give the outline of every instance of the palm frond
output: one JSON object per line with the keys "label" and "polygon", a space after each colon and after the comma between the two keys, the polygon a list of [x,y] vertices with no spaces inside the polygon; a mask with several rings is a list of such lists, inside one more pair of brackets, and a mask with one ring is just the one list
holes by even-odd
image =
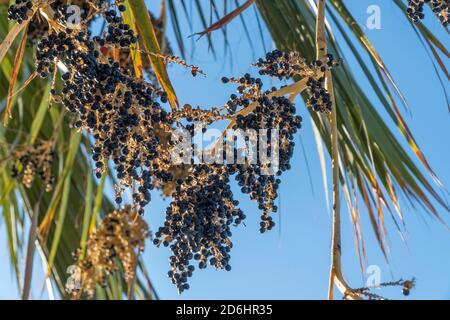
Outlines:
{"label": "palm frond", "polygon": [[[67,268],[74,263],[72,255],[83,243],[88,229],[96,227],[96,219],[90,219],[86,230],[86,213],[102,216],[115,209],[108,197],[103,197],[104,180],[99,184],[94,180],[91,168],[91,143],[88,137],[71,129],[71,119],[65,116],[60,106],[53,104],[49,93],[53,81],[37,80],[31,81],[34,70],[34,48],[27,46],[23,49],[21,68],[14,68],[15,53],[23,43],[17,40],[20,33],[15,23],[10,31],[7,19],[0,19],[0,38],[8,41],[8,50],[2,49],[0,69],[0,108],[2,118],[7,116],[6,106],[11,76],[17,71],[15,89],[10,104],[11,117],[7,125],[0,126],[0,203],[1,217],[5,222],[10,260],[20,290],[29,283],[30,270],[25,270],[21,262],[26,252],[26,244],[30,245],[30,241],[25,240],[26,220],[38,217],[36,223],[38,227],[35,233],[39,247],[49,268],[48,276],[56,286],[60,297],[68,298],[65,287],[68,276]],[[55,139],[55,148],[56,158],[53,164],[53,172],[57,172],[53,192],[41,192],[46,187],[38,178],[29,189],[11,175],[11,166],[8,160],[16,146],[32,146],[35,142]],[[127,298],[127,288],[124,284],[123,272],[110,278],[106,288],[98,288],[97,297],[116,298]],[[133,297],[155,298],[153,286],[138,285],[132,294]],[[142,262],[138,268],[138,282],[145,283],[149,277]],[[3,3],[0,7],[0,15],[5,18],[7,7]],[[29,250],[29,256],[26,260],[31,261],[34,250]],[[60,87],[60,81],[58,76],[55,85]],[[90,181],[90,187],[85,188],[87,181]],[[28,287],[24,287],[27,296]],[[39,211],[39,216],[33,214]]]}
{"label": "palm frond", "polygon": [[[359,84],[353,73],[345,63],[333,71],[334,86],[338,113],[340,157],[342,162],[340,172],[342,187],[349,196],[350,211],[358,213],[355,204],[356,198],[350,196],[353,194],[344,180],[356,178],[359,192],[364,195],[365,203],[380,245],[385,252],[384,229],[384,208],[391,212],[391,203],[398,212],[398,217],[392,216],[396,226],[402,225],[397,220],[403,217],[398,201],[400,192],[408,199],[415,200],[422,204],[440,220],[437,209],[432,203],[431,198],[437,201],[445,210],[449,210],[445,201],[439,194],[436,188],[422,172],[400,142],[377,110],[380,105],[387,111],[393,124],[398,128],[425,169],[429,171],[433,179],[438,180],[415,141],[395,102],[395,94],[404,101],[398,88],[384,63],[345,6],[343,1],[332,0],[333,10],[328,7],[328,13],[339,35],[343,37],[351,52],[345,54],[333,36],[332,30],[328,30],[328,41],[331,53],[345,61],[355,57],[364,74],[371,85],[370,89],[375,92],[378,100],[371,100]],[[258,0],[257,5],[279,49],[290,51],[299,51],[306,57],[312,57],[314,53],[314,31],[311,24],[315,17],[314,9],[309,1],[292,1],[288,0],[274,1]],[[327,120],[311,114],[316,125],[329,152],[331,152],[330,127]],[[356,47],[358,42],[367,55],[366,59],[360,54],[361,49]],[[376,71],[375,76],[369,71],[374,67]],[[424,31],[421,36],[431,38]],[[294,31],[302,29],[301,36]],[[440,42],[434,37],[433,43]],[[393,93],[391,87],[395,88]]]}

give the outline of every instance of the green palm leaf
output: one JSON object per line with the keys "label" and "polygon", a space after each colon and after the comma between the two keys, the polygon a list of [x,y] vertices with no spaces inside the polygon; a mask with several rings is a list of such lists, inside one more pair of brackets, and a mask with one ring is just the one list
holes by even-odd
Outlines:
{"label": "green palm leaf", "polygon": [[[99,185],[93,178],[90,163],[91,146],[88,137],[74,131],[70,127],[70,119],[66,117],[60,107],[49,102],[50,81],[36,80],[27,84],[12,100],[11,118],[6,126],[0,126],[0,169],[2,173],[0,179],[0,209],[6,225],[10,261],[19,283],[31,281],[29,269],[26,276],[20,262],[25,250],[25,233],[18,231],[25,228],[25,221],[35,213],[39,212],[37,224],[39,226],[37,234],[39,248],[43,251],[49,270],[48,274],[62,298],[69,298],[64,288],[68,277],[67,268],[74,263],[72,255],[80,246],[86,234],[84,216],[94,204],[88,200],[94,199],[96,194],[103,194],[104,184]],[[40,195],[45,186],[37,179],[31,188],[26,188],[11,176],[11,167],[6,160],[17,145],[30,145],[37,141],[51,139],[53,136],[56,140],[55,151],[58,155],[52,168],[56,173],[55,189],[51,192],[44,192],[40,200]],[[20,37],[13,41],[9,50],[5,52],[1,65],[0,80],[0,108],[3,120],[8,92],[8,85],[13,69],[14,54],[20,43]],[[103,296],[109,298],[126,298],[128,293],[122,273],[111,277],[107,288],[99,288],[97,297]],[[27,47],[24,53],[22,65],[16,79],[16,88],[23,86],[34,70],[34,48]],[[144,265],[140,264],[138,271],[140,285],[136,285],[132,297],[155,298],[152,286],[142,285],[148,278]],[[102,216],[115,208],[107,197],[96,197],[94,212]],[[4,39],[8,33],[9,27],[6,19],[0,19],[0,38]],[[0,4],[0,16],[6,17],[6,6]],[[87,180],[91,180],[91,188],[84,188]]]}

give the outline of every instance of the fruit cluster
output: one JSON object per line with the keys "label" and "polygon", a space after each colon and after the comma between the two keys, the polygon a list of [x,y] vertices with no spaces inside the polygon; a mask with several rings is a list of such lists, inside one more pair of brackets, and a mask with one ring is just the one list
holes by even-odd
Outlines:
{"label": "fruit cluster", "polygon": [[[260,231],[270,230],[275,225],[269,213],[277,211],[276,201],[282,172],[289,170],[294,147],[294,136],[302,123],[291,100],[276,94],[276,88],[263,91],[263,81],[248,74],[236,79],[222,78],[223,82],[230,82],[237,85],[237,91],[222,108],[201,109],[188,106],[168,111],[163,106],[167,101],[167,94],[146,80],[135,77],[133,69],[105,53],[110,49],[127,50],[139,41],[138,37],[117,13],[127,9],[123,6],[109,7],[102,1],[96,1],[96,7],[106,23],[105,32],[93,37],[86,22],[76,29],[67,28],[67,6],[61,2],[55,7],[57,24],[50,24],[51,30],[36,44],[36,73],[43,79],[61,72],[62,87],[51,91],[53,99],[61,102],[74,118],[73,124],[75,128],[89,132],[93,138],[93,158],[98,179],[112,162],[117,179],[115,201],[120,206],[123,201],[122,194],[125,189],[131,189],[133,204],[107,217],[99,230],[89,244],[86,257],[77,262],[77,272],[88,295],[92,295],[96,283],[102,282],[106,273],[116,269],[112,257],[119,254],[121,260],[130,256],[134,243],[141,249],[142,243],[138,241],[115,248],[117,241],[128,241],[130,217],[144,213],[144,207],[151,201],[151,191],[156,187],[161,187],[172,196],[172,201],[166,211],[166,221],[155,235],[154,244],[170,247],[172,252],[169,276],[180,292],[189,288],[187,280],[195,269],[190,260],[198,260],[198,268],[203,269],[209,264],[220,269],[230,270],[231,226],[241,224],[245,217],[231,191],[230,181],[233,175],[242,191],[258,203],[258,208],[263,212]],[[271,157],[273,152],[279,153],[279,162],[276,170],[259,155],[256,163],[248,161],[206,165],[184,164],[180,166],[174,165],[171,157],[177,143],[171,140],[172,133],[179,127],[194,131],[194,122],[200,122],[204,127],[222,119],[232,120],[232,129],[241,131],[267,129],[266,157]],[[321,84],[324,73],[336,64],[331,56],[308,65],[298,53],[285,53],[274,51],[258,62],[261,75],[270,75],[288,79],[298,75],[319,83],[309,83],[314,107],[322,104],[328,106],[327,93]],[[164,61],[178,63],[190,68],[194,76],[202,71],[172,56],[167,56]],[[234,159],[241,150],[236,143],[233,148]],[[141,225],[139,239],[144,239],[147,233]],[[275,129],[277,136],[273,138],[271,129]]]}
{"label": "fruit cluster", "polygon": [[90,236],[87,242],[84,255],[80,250],[75,253],[75,264],[70,267],[71,275],[68,279],[66,285],[66,290],[71,294],[73,298],[79,298],[83,293],[90,297],[94,295],[97,285],[106,286],[107,276],[114,273],[121,267],[124,269],[126,282],[132,281],[135,277],[136,268],[139,252],[143,252],[145,248],[145,241],[150,235],[148,225],[130,206],[126,206],[122,209],[108,214],[102,221],[97,231]]}
{"label": "fruit cluster", "polygon": [[446,27],[449,25],[450,13],[450,4],[448,0],[408,0],[407,14],[411,20],[417,23],[420,20],[424,19],[425,16],[424,11],[424,5],[428,2],[431,6],[432,10],[438,17],[443,26]]}
{"label": "fruit cluster", "polygon": [[106,45],[125,47],[138,41],[130,27],[122,22],[121,17],[116,15],[113,10],[107,10],[104,15],[109,23],[105,37],[91,37],[90,31],[86,30],[75,31],[70,29],[51,33],[40,41],[37,47],[36,68],[39,75],[44,78],[56,70],[54,65],[60,60],[69,70],[62,75],[63,87],[60,93],[52,91],[53,96],[58,96],[67,110],[76,116],[75,127],[86,130],[91,133],[95,139],[93,158],[99,178],[103,172],[109,159],[113,160],[121,188],[117,189],[116,203],[122,203],[121,191],[125,188],[137,185],[137,190],[133,195],[133,200],[140,213],[144,213],[144,207],[150,200],[150,192],[153,188],[152,177],[164,180],[171,180],[171,173],[163,171],[170,163],[168,148],[161,143],[155,132],[158,128],[170,133],[171,123],[166,112],[156,100],[166,101],[166,95],[143,80],[134,78],[131,73],[112,58],[107,58],[101,54],[100,48]]}
{"label": "fruit cluster", "polygon": [[[233,129],[243,131],[254,130],[258,133],[260,129],[277,128],[278,137],[272,137],[273,130],[266,130],[267,137],[262,140],[268,141],[264,147],[268,159],[272,157],[272,152],[278,152],[278,168],[270,167],[274,164],[261,158],[261,154],[258,153],[256,165],[247,163],[234,165],[237,174],[236,179],[243,193],[248,194],[252,200],[256,200],[258,204],[258,208],[263,212],[260,228],[261,233],[271,229],[275,225],[269,212],[277,212],[277,207],[274,202],[278,196],[278,190],[281,180],[275,177],[280,175],[291,168],[290,159],[292,158],[295,144],[294,140],[295,134],[301,127],[302,118],[296,115],[296,109],[288,98],[275,96],[270,98],[266,95],[262,95],[253,103],[256,103],[255,108],[251,111],[244,115],[238,114]],[[258,140],[259,149],[263,147],[258,135]]]}
{"label": "fruit cluster", "polygon": [[33,11],[32,9],[33,7],[33,2],[30,0],[16,0],[14,4],[9,7],[8,12],[8,19],[13,20],[14,20],[18,23],[21,24],[28,19],[31,15]]}
{"label": "fruit cluster", "polygon": [[50,141],[40,141],[34,145],[21,147],[14,150],[11,157],[19,163],[13,165],[11,173],[14,178],[19,178],[26,187],[30,189],[37,175],[41,179],[47,192],[51,191],[53,187],[54,177],[52,171],[52,165],[54,160],[55,154],[53,150],[53,143]]}
{"label": "fruit cluster", "polygon": [[[77,21],[69,18],[76,12],[68,7],[69,4],[78,6],[80,10],[80,17],[82,22],[89,25],[95,16],[95,12],[98,10],[97,5],[102,4],[99,2],[96,3],[91,0],[57,0],[50,3],[50,6],[54,12],[54,20],[64,24],[69,19],[72,23]],[[37,11],[29,22],[27,30],[28,45],[34,47],[40,39],[48,35],[49,29],[49,24],[45,17],[41,13],[40,11]]]}
{"label": "fruit cluster", "polygon": [[285,79],[290,79],[297,76],[308,79],[307,83],[309,94],[307,105],[315,111],[326,112],[331,111],[332,104],[329,92],[325,89],[325,72],[331,69],[339,63],[330,53],[323,60],[315,60],[309,63],[296,52],[286,53],[279,50],[275,50],[272,52],[267,53],[265,60],[261,58],[255,65],[260,68],[260,74],[279,78],[280,80]]}
{"label": "fruit cluster", "polygon": [[169,259],[171,267],[168,275],[181,292],[189,288],[187,281],[196,267],[190,264],[191,259],[198,261],[198,269],[204,269],[209,264],[219,269],[231,270],[229,263],[230,257],[229,253],[232,246],[230,225],[238,225],[245,217],[242,211],[236,207],[240,203],[234,199],[229,183],[229,175],[227,165],[196,165],[191,168],[188,176],[183,180],[178,180],[175,192],[173,194],[173,200],[166,211],[166,222],[155,234],[154,245],[160,245],[169,246],[173,254]]}
{"label": "fruit cluster", "polygon": [[[204,269],[209,264],[218,269],[231,270],[229,253],[232,247],[230,226],[239,226],[246,217],[238,207],[239,202],[233,199],[229,179],[234,176],[243,193],[247,194],[258,203],[258,208],[263,212],[260,228],[261,233],[271,229],[275,224],[269,213],[278,211],[275,202],[281,180],[277,177],[290,168],[290,160],[293,155],[294,143],[294,135],[301,126],[302,117],[296,116],[295,108],[291,101],[284,97],[270,95],[276,90],[262,91],[262,81],[247,74],[238,79],[223,78],[222,82],[238,84],[237,94],[232,94],[225,107],[234,118],[232,129],[244,132],[250,130],[257,132],[261,129],[276,128],[278,136],[272,141],[271,130],[267,130],[267,157],[271,156],[271,152],[279,152],[279,163],[276,172],[270,173],[272,163],[265,163],[258,154],[256,163],[251,162],[247,156],[242,164],[236,161],[240,150],[236,142],[232,147],[233,159],[223,164],[197,165],[190,165],[185,175],[179,176],[172,194],[173,200],[166,212],[166,221],[155,234],[154,244],[158,246],[162,245],[171,248],[173,254],[170,258],[171,269],[168,275],[181,292],[189,288],[188,279],[196,268],[191,263],[192,259],[198,261],[198,269]],[[207,117],[208,112],[186,106],[180,111],[175,113],[178,119],[184,117],[189,121],[206,121],[201,117]],[[209,117],[218,117],[218,108],[215,112]],[[223,150],[223,159],[226,159],[228,150]],[[188,130],[193,130],[193,125],[187,125]]]}
{"label": "fruit cluster", "polygon": [[[239,95],[232,94],[225,107],[231,114],[235,114],[235,120],[232,129],[238,132],[256,132],[257,145],[251,145],[249,136],[245,136],[245,163],[237,163],[238,147],[236,143],[233,151],[234,157],[232,165],[228,167],[231,174],[236,174],[235,178],[244,194],[249,194],[251,200],[257,201],[258,207],[264,213],[261,217],[260,232],[262,233],[273,228],[275,224],[269,212],[276,212],[278,208],[275,203],[280,182],[275,176],[279,176],[285,171],[290,169],[290,162],[295,144],[293,140],[296,132],[301,126],[302,117],[296,116],[296,108],[289,99],[275,94],[276,88],[269,90],[263,91],[263,81],[259,78],[254,78],[247,74],[237,79],[221,78],[224,83],[238,83],[237,91]],[[288,78],[293,75],[292,70],[288,68],[287,61],[296,54],[287,54],[277,50],[267,54],[265,61],[261,59],[256,65],[260,68],[260,75],[277,75],[282,78]],[[278,154],[278,168],[274,167],[270,161],[273,151]],[[256,161],[252,162],[248,157],[251,152]],[[275,127],[277,136],[271,137]],[[260,153],[263,149],[266,154]],[[301,58],[296,58],[298,62]]]}

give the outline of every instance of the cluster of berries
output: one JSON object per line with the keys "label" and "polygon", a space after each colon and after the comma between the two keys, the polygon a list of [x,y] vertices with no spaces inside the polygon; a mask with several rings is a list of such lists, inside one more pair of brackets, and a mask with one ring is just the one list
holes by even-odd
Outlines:
{"label": "cluster of berries", "polygon": [[431,6],[432,10],[438,17],[443,26],[446,27],[449,25],[450,13],[450,4],[449,0],[408,0],[407,14],[411,20],[417,23],[420,20],[424,19],[425,16],[424,11],[424,5],[428,2]]}
{"label": "cluster of berries", "polygon": [[309,63],[296,52],[286,53],[279,50],[275,50],[272,52],[267,53],[265,60],[261,58],[255,65],[260,68],[260,74],[279,78],[280,80],[285,79],[290,79],[296,76],[308,79],[307,85],[309,93],[309,97],[307,102],[307,106],[311,107],[314,111],[327,113],[331,111],[332,104],[329,92],[325,89],[325,73],[341,62],[334,59],[333,55],[329,54],[322,60],[315,60]]}
{"label": "cluster of berries", "polygon": [[[150,59],[150,55],[141,48],[145,47],[140,43],[138,38],[138,42],[134,46],[126,47],[121,47],[119,50],[119,61],[122,66],[134,71],[133,62],[133,57],[135,57],[137,52],[141,52],[142,68],[145,73],[148,79],[152,83],[157,84],[157,79],[152,69]],[[160,18],[155,17],[149,10],[149,15],[152,21],[156,37],[160,47],[161,53],[158,57],[162,59],[167,63],[172,62],[183,65],[182,60],[172,55],[173,53],[168,40],[164,35],[165,30],[164,17]],[[108,50],[111,48],[104,47],[102,52],[106,55],[113,55],[116,53],[112,50]],[[202,73],[198,70],[196,71],[196,67],[192,66],[191,65],[192,73]],[[124,9],[125,5],[119,5],[119,10]]]}
{"label": "cluster of berries", "polygon": [[410,19],[414,21],[415,22],[417,22],[425,17],[424,10],[424,6],[426,2],[431,2],[428,0],[408,0],[408,4],[407,13]]}
{"label": "cluster of berries", "polygon": [[[251,199],[258,201],[258,207],[263,213],[260,228],[261,233],[272,229],[275,224],[270,216],[270,212],[277,212],[277,207],[274,200],[278,197],[278,190],[281,180],[275,177],[280,175],[291,168],[290,161],[293,155],[294,148],[295,144],[294,140],[295,134],[301,127],[302,118],[296,115],[296,108],[288,98],[275,96],[269,97],[266,93],[255,100],[256,107],[251,111],[244,115],[238,114],[233,129],[247,132],[252,131],[258,133],[258,149],[256,165],[253,163],[235,164],[235,171],[237,172],[236,179],[243,193],[249,194]],[[278,157],[278,162],[277,167],[271,160],[276,152]],[[260,135],[264,132],[263,129],[268,129],[265,133],[267,136],[261,139]],[[271,128],[276,128],[276,136],[271,136],[275,133]],[[267,153],[262,155],[261,151]]]}
{"label": "cluster of berries", "polygon": [[188,280],[195,268],[191,263],[192,258],[198,262],[198,269],[204,269],[209,264],[219,269],[231,270],[229,263],[230,257],[229,253],[232,247],[230,226],[239,224],[245,217],[242,211],[236,207],[240,203],[234,199],[229,183],[229,175],[227,165],[194,165],[184,180],[179,179],[173,195],[173,200],[166,211],[166,222],[155,234],[154,245],[160,245],[169,246],[173,254],[170,258],[171,269],[168,275],[181,292],[189,288]]}
{"label": "cluster of berries", "polygon": [[[236,132],[247,132],[252,131],[259,135],[263,129],[275,129],[276,134],[271,130],[266,130],[267,137],[261,140],[257,138],[257,145],[250,146],[254,153],[257,146],[268,151],[266,155],[258,154],[256,162],[249,159],[248,154],[242,157],[243,162],[238,161],[238,153],[242,151],[236,138],[232,147],[233,159],[228,161],[228,149],[223,150],[222,160],[227,159],[223,164],[192,164],[181,170],[172,193],[173,200],[166,212],[166,221],[155,234],[154,244],[158,246],[162,245],[170,248],[173,254],[170,258],[171,269],[168,275],[181,292],[189,288],[188,279],[196,268],[191,263],[192,258],[198,262],[198,268],[203,269],[209,264],[219,269],[231,270],[230,261],[230,251],[232,247],[230,226],[239,226],[247,216],[237,207],[239,202],[234,200],[229,183],[232,176],[234,176],[242,192],[258,203],[258,207],[263,213],[261,217],[260,232],[262,233],[273,228],[275,224],[269,213],[279,210],[275,204],[281,180],[276,177],[291,168],[290,161],[293,155],[295,134],[301,126],[301,117],[297,116],[295,107],[289,99],[275,95],[275,87],[268,91],[262,91],[263,84],[261,79],[245,75],[239,78],[222,78],[223,83],[234,83],[238,85],[237,94],[232,94],[225,107],[234,118],[232,129]],[[184,118],[190,122],[195,121],[208,122],[202,118],[207,117],[207,112],[187,106],[175,113],[177,119]],[[278,162],[276,169],[268,159],[273,151],[278,153]],[[194,125],[185,125],[189,132],[194,129]],[[208,116],[218,117],[217,108],[213,114]],[[266,145],[262,147],[262,140],[266,140]],[[250,144],[249,139],[245,139],[245,144]],[[243,149],[250,149],[249,145]],[[218,151],[213,148],[211,152]]]}
{"label": "cluster of berries", "polygon": [[[75,15],[79,13],[80,21],[89,25],[95,16],[95,14],[102,4],[105,5],[106,1],[99,1],[95,2],[92,0],[57,0],[51,2],[50,5],[54,13],[53,19],[59,23],[66,24],[68,20],[72,23],[77,23],[78,21]],[[41,13],[40,11],[37,11],[29,23],[27,30],[27,45],[34,47],[38,41],[48,34],[49,30],[49,24],[45,17]],[[70,7],[68,6],[78,6],[79,11]]]}
{"label": "cluster of berries", "polygon": [[140,213],[144,213],[144,207],[150,200],[150,191],[154,187],[152,181],[153,177],[166,181],[171,179],[171,174],[163,169],[170,165],[169,153],[155,132],[159,128],[166,133],[171,131],[171,120],[167,118],[167,113],[157,101],[158,97],[163,102],[167,101],[166,95],[142,79],[135,79],[129,70],[120,66],[113,58],[106,58],[101,52],[100,48],[106,45],[119,46],[128,46],[137,40],[130,27],[122,22],[121,18],[115,14],[113,10],[107,10],[105,15],[110,24],[105,38],[99,37],[91,37],[91,31],[82,29],[78,31],[68,29],[50,34],[39,42],[37,49],[36,70],[42,78],[55,71],[55,64],[59,61],[63,63],[68,71],[62,74],[63,87],[60,93],[53,90],[52,95],[58,96],[67,109],[76,116],[75,128],[85,129],[93,135],[95,142],[93,157],[99,178],[104,171],[109,159],[113,160],[121,187],[117,189],[116,203],[122,203],[121,191],[125,188],[137,185],[137,190],[133,195],[133,200]]}
{"label": "cluster of berries", "polygon": [[331,112],[332,108],[332,104],[331,97],[329,93],[325,87],[325,77],[320,77],[319,79],[309,78],[307,84],[308,90],[310,95],[307,101],[307,106],[311,107],[314,111],[319,112],[325,113],[327,112]]}
{"label": "cluster of berries", "polygon": [[[170,259],[171,268],[169,275],[180,291],[188,289],[187,279],[195,269],[190,260],[198,260],[198,268],[203,269],[209,264],[220,269],[230,270],[231,226],[241,224],[245,217],[231,191],[230,178],[234,175],[242,191],[258,202],[258,206],[263,212],[260,232],[273,229],[274,223],[269,213],[278,211],[275,203],[280,182],[276,176],[289,169],[294,146],[294,135],[301,126],[301,118],[297,116],[293,103],[287,98],[276,96],[275,89],[262,91],[263,81],[247,74],[237,79],[222,79],[237,84],[237,94],[233,94],[223,109],[202,110],[188,106],[169,112],[160,104],[167,102],[167,95],[143,79],[136,79],[131,68],[127,68],[110,56],[104,54],[104,48],[126,49],[139,42],[130,25],[125,24],[116,10],[103,6],[101,12],[107,24],[103,35],[93,37],[86,23],[73,30],[67,27],[51,31],[37,43],[36,71],[43,79],[56,72],[63,66],[62,79],[62,88],[51,92],[54,99],[61,102],[75,118],[73,126],[91,133],[94,139],[93,154],[97,177],[101,177],[111,159],[118,181],[116,188],[116,201],[119,205],[123,202],[122,193],[126,188],[133,189],[133,205],[114,213],[115,218],[105,220],[102,227],[93,240],[91,247],[95,248],[97,243],[114,240],[114,232],[121,223],[117,216],[124,215],[127,220],[130,212],[142,214],[151,197],[151,190],[158,186],[171,184],[172,201],[166,212],[166,222],[155,235],[154,244],[169,246],[173,253]],[[244,130],[277,129],[276,146],[268,142],[266,156],[270,157],[273,147],[279,152],[279,163],[274,173],[267,175],[266,171],[275,169],[258,157],[259,164],[241,163],[173,166],[171,155],[176,144],[170,138],[175,128],[182,126],[193,132],[194,124],[185,123],[201,122],[205,125],[224,119],[233,119],[233,129]],[[261,74],[280,75],[288,79],[296,74],[316,78],[324,67],[304,65],[303,71],[297,69],[301,60],[298,55],[275,52],[267,55],[268,61],[260,60]],[[108,245],[109,251],[101,256],[88,249],[87,256],[92,258],[80,260],[79,270],[84,282],[90,284],[87,293],[91,295],[99,279],[86,274],[97,273],[95,265],[108,272],[114,268],[107,259],[120,254],[114,246]],[[68,17],[64,13],[68,6],[61,4],[54,10],[60,26],[64,26]],[[323,64],[331,68],[334,64],[331,59]],[[193,75],[202,72],[197,68],[192,68]],[[272,131],[268,130],[268,140],[272,141]],[[118,11],[127,10],[123,5],[118,5]],[[289,70],[288,63],[294,66],[295,73]],[[180,61],[170,55],[167,60]],[[266,73],[271,67],[272,73]]]}
{"label": "cluster of berries", "polygon": [[444,27],[448,27],[450,23],[450,1],[448,0],[432,0],[431,3],[432,11],[438,16],[440,21]]}
{"label": "cluster of berries", "polygon": [[122,210],[114,211],[106,216],[102,221],[97,231],[90,236],[86,244],[85,253],[83,253],[79,250],[74,254],[76,263],[68,268],[71,274],[66,283],[66,290],[74,298],[80,298],[82,294],[92,297],[94,295],[97,285],[103,286],[107,285],[107,276],[112,274],[121,268],[124,268],[125,279],[129,284],[135,277],[135,275],[139,252],[143,252],[145,248],[145,241],[150,235],[148,226],[144,220],[129,206],[125,206]]}
{"label": "cluster of berries", "polygon": [[252,99],[258,98],[261,94],[261,90],[263,85],[261,78],[253,78],[248,73],[238,79],[223,77],[222,80],[223,83],[234,83],[238,85],[237,90],[239,96],[235,94],[231,94],[228,102],[226,103],[225,108],[231,115],[235,115],[237,109],[246,108],[250,105]]}
{"label": "cluster of berries", "polygon": [[53,150],[53,143],[50,141],[40,141],[34,145],[19,147],[12,152],[12,158],[16,160],[18,163],[13,165],[11,173],[14,178],[21,179],[22,183],[29,189],[38,175],[44,185],[47,192],[52,191],[54,180],[54,176],[52,172],[52,165],[54,161],[55,154]]}
{"label": "cluster of berries", "polygon": [[[240,150],[237,140],[232,147],[233,161],[217,164],[203,165],[189,164],[179,170],[175,184],[172,189],[173,200],[166,212],[166,221],[155,234],[154,245],[169,246],[173,254],[170,258],[171,270],[167,273],[180,292],[189,288],[188,279],[196,268],[189,262],[193,259],[198,261],[198,268],[203,269],[209,264],[219,269],[231,270],[230,261],[230,251],[232,246],[230,225],[239,226],[245,218],[245,214],[237,207],[239,203],[233,199],[229,183],[230,178],[234,176],[243,193],[247,194],[258,203],[258,207],[263,213],[261,217],[260,232],[262,233],[273,228],[275,224],[269,213],[279,210],[275,204],[281,180],[276,177],[291,168],[290,161],[293,155],[295,134],[301,126],[301,117],[297,116],[295,107],[291,101],[284,97],[276,96],[276,87],[266,91],[262,91],[263,81],[247,74],[239,78],[222,78],[223,83],[233,83],[237,85],[237,94],[231,95],[223,110],[229,111],[226,116],[221,115],[218,109],[204,110],[187,105],[182,109],[169,114],[178,125],[182,125],[178,121],[183,119],[189,122],[200,122],[208,125],[212,119],[217,120],[230,117],[234,119],[232,129],[241,132],[253,131],[258,133],[265,129],[275,129],[277,137],[272,137],[272,130],[266,130],[266,146],[258,145],[268,151],[265,156],[258,155],[256,164],[244,156],[244,163],[237,161]],[[275,169],[267,158],[271,157],[273,151],[278,153],[278,163]],[[193,135],[194,125],[189,124],[184,127]],[[228,150],[223,150],[223,161],[227,156]],[[193,148],[197,147],[192,143]]]}
{"label": "cluster of berries", "polygon": [[33,3],[31,0],[16,0],[15,3],[8,8],[8,19],[10,20],[14,20],[21,25],[24,21],[28,20],[32,13]]}
{"label": "cluster of berries", "polygon": [[[296,116],[296,108],[289,99],[275,95],[276,87],[266,91],[262,90],[263,85],[261,79],[252,77],[248,74],[238,79],[223,78],[222,81],[226,83],[230,82],[239,84],[238,91],[239,96],[232,94],[225,107],[233,114],[236,112],[235,122],[231,128],[237,132],[255,133],[256,137],[245,136],[245,149],[244,163],[237,161],[239,141],[235,144],[233,152],[234,156],[233,163],[229,168],[231,174],[237,173],[235,177],[242,192],[249,195],[251,199],[258,202],[258,208],[263,212],[260,228],[261,233],[271,229],[275,225],[270,214],[278,209],[275,203],[280,182],[275,176],[279,176],[285,171],[290,169],[290,162],[295,144],[294,135],[301,126],[302,117]],[[266,74],[270,64],[283,65],[275,59],[285,59],[290,55],[275,51],[266,55],[270,62],[260,59],[257,65],[261,70],[260,74]],[[271,161],[276,152],[278,162],[276,165]],[[252,160],[249,160],[249,154],[252,154]],[[271,135],[275,132],[271,129],[275,129],[276,136]],[[282,75],[282,71],[277,73]]]}
{"label": "cluster of berries", "polygon": [[[107,29],[108,33],[105,39],[105,44],[100,37],[94,39],[98,42],[103,46],[114,45],[118,46],[120,48],[129,48],[130,45],[137,43],[137,38],[134,33],[134,32],[128,24],[124,24],[122,18],[116,11],[111,9],[104,12],[104,16],[107,23],[109,24]],[[125,6],[120,5],[118,10],[125,10]]]}

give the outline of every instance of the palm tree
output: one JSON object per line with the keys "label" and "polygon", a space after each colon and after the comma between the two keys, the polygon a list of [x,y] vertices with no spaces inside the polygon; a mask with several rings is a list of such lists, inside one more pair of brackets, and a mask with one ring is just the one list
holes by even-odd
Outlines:
{"label": "palm tree", "polygon": [[[363,294],[345,281],[341,265],[340,228],[341,192],[352,217],[359,255],[363,255],[363,237],[360,226],[360,212],[356,204],[358,196],[362,198],[379,246],[386,256],[386,233],[384,214],[389,213],[400,232],[404,213],[400,208],[399,199],[403,197],[422,206],[440,220],[438,209],[450,210],[439,191],[443,186],[422,153],[401,113],[398,101],[407,107],[407,102],[385,64],[368,38],[342,0],[262,0],[234,1],[234,9],[228,2],[191,0],[190,4],[196,10],[191,17],[186,0],[163,0],[162,22],[169,14],[181,57],[187,56],[184,43],[189,35],[180,28],[179,18],[184,15],[188,21],[199,18],[205,30],[200,35],[204,35],[214,53],[214,44],[211,33],[221,29],[226,37],[233,37],[226,31],[226,24],[252,8],[258,11],[258,23],[265,24],[278,49],[285,51],[295,51],[308,60],[319,59],[330,53],[344,61],[353,59],[359,62],[351,67],[345,63],[326,74],[327,86],[333,101],[332,113],[320,114],[308,108],[317,136],[317,146],[321,159],[328,153],[332,160],[333,220],[329,298],[333,298],[334,285],[348,298],[362,298]],[[0,37],[3,41],[0,46],[0,94],[4,123],[0,128],[0,201],[2,216],[7,229],[9,256],[17,278],[17,284],[25,299],[29,296],[34,253],[38,250],[48,277],[55,283],[62,298],[70,298],[64,287],[69,277],[67,270],[74,262],[72,255],[79,247],[85,247],[88,239],[100,225],[102,219],[116,207],[105,195],[105,184],[114,183],[115,179],[111,169],[97,181],[91,161],[92,139],[87,135],[70,128],[70,120],[58,103],[51,98],[51,85],[62,86],[59,79],[47,81],[35,79],[34,66],[34,50],[28,38],[31,18],[20,25],[0,19]],[[164,35],[157,27],[156,19],[150,16],[143,0],[125,0],[124,20],[140,33],[132,61],[136,74],[142,73],[146,63],[151,65],[151,72],[167,94],[170,105],[177,108],[178,100],[165,69],[168,58],[160,52],[165,45]],[[53,165],[57,173],[52,192],[44,192],[45,183],[38,179],[28,188],[13,177],[10,170],[13,153],[20,147],[32,146],[40,141],[54,141],[53,148],[56,155]],[[97,286],[95,298],[118,299],[123,297],[152,299],[157,297],[143,262],[139,259],[137,275],[130,286],[123,269],[109,276],[104,287]],[[441,56],[450,56],[445,46],[423,23],[410,21],[411,27],[430,52],[436,71],[443,84],[450,77]],[[296,80],[279,94],[308,100],[303,79]],[[35,16],[45,20],[48,8],[43,1],[35,1]],[[370,84],[370,88],[362,88],[355,76],[355,68],[359,69]],[[393,0],[400,13],[408,18],[407,1]],[[0,16],[7,17],[8,1],[0,1]],[[398,128],[408,147],[396,137],[394,126]],[[206,18],[210,11],[216,22],[209,25]],[[26,251],[24,269],[20,265],[20,255]],[[389,115],[389,123],[380,116],[381,109]],[[241,20],[243,30],[248,33],[245,20]],[[374,93],[377,98],[370,98],[369,91]],[[350,50],[341,50],[346,45]],[[222,4],[224,14],[219,10]],[[343,39],[341,44],[335,39]]]}

